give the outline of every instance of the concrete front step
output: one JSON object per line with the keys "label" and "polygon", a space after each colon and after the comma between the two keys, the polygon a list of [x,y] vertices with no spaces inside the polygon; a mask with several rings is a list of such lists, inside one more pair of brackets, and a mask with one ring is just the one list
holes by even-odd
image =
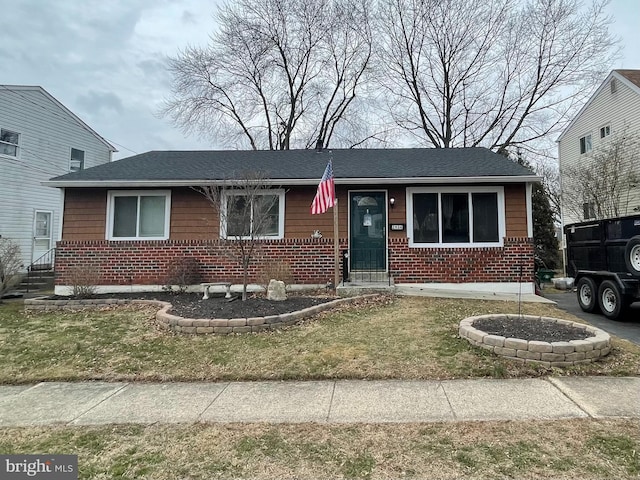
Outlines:
{"label": "concrete front step", "polygon": [[349,271],[350,282],[347,283],[361,283],[363,282],[372,283],[372,282],[379,283],[389,282],[389,276],[387,272],[365,271]]}
{"label": "concrete front step", "polygon": [[395,294],[395,286],[392,281],[390,286],[387,280],[384,282],[351,282],[341,283],[336,290],[337,295],[341,297],[348,297],[369,294],[374,294],[378,293],[383,294]]}
{"label": "concrete front step", "polygon": [[25,275],[20,284],[18,284],[16,290],[24,292],[30,291],[28,292],[43,290],[53,290],[55,281],[55,277],[54,272],[42,271],[33,272],[30,278]]}

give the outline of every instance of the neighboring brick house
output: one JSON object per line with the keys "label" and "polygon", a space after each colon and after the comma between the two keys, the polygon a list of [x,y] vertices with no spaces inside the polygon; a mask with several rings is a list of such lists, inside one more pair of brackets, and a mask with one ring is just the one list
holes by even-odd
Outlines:
{"label": "neighboring brick house", "polygon": [[[640,70],[613,70],[604,81],[558,138],[558,154],[561,180],[563,188],[562,207],[563,224],[570,224],[608,215],[598,215],[597,209],[589,197],[580,193],[580,187],[575,186],[576,171],[591,161],[594,154],[602,155],[620,143],[620,138],[626,138],[622,164],[640,177],[640,152],[638,148],[640,139]],[[640,205],[640,185],[636,185],[621,195],[618,215],[630,215],[636,213]]]}
{"label": "neighboring brick house", "polygon": [[338,201],[340,250],[347,253],[351,276],[375,271],[377,280],[391,276],[396,284],[436,283],[486,291],[531,293],[533,289],[533,265],[531,186],[540,179],[527,169],[484,148],[455,149],[432,149],[245,151],[154,151],[52,179],[46,185],[61,188],[64,193],[64,215],[61,241],[57,244],[56,291],[63,292],[72,282],[69,272],[78,265],[101,273],[101,290],[159,289],[166,282],[168,262],[177,257],[193,257],[198,261],[202,281],[241,283],[241,269],[223,253],[225,228],[208,201],[193,186],[223,183],[248,171],[262,172],[271,188],[267,192],[276,203],[268,213],[273,220],[250,271],[250,282],[257,282],[261,267],[270,262],[288,263],[294,283],[324,285],[334,277],[333,213],[311,215],[310,206],[328,160],[332,158]]}

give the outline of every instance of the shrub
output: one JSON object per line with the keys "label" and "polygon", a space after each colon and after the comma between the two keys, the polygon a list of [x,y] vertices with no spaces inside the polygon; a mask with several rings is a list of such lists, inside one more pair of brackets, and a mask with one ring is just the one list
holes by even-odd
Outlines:
{"label": "shrub", "polygon": [[71,295],[79,299],[95,297],[97,291],[97,285],[100,283],[101,277],[100,271],[93,266],[85,265],[71,267],[68,276],[71,287]]}
{"label": "shrub", "polygon": [[19,246],[11,240],[0,238],[0,301],[5,293],[19,283],[21,276],[21,269],[23,268],[21,252]]}
{"label": "shrub", "polygon": [[168,291],[174,291],[174,287],[177,287],[177,291],[181,293],[186,292],[188,286],[200,283],[200,268],[199,261],[193,257],[178,257],[171,260],[168,264],[164,289]]}

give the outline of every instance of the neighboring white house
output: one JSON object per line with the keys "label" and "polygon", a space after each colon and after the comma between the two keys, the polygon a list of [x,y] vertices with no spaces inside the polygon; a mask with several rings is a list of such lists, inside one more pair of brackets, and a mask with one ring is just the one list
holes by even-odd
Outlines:
{"label": "neighboring white house", "polygon": [[[620,165],[626,171],[640,176],[640,153],[638,149],[640,134],[640,70],[613,70],[559,137],[558,142],[558,150],[561,182],[563,191],[562,202],[563,225],[591,219],[598,216],[593,203],[587,198],[578,198],[570,193],[581,191],[575,187],[576,177],[576,168],[587,164],[594,157],[610,150],[612,145],[619,144],[622,138],[626,139],[626,145],[621,156]],[[640,189],[637,185],[627,189],[616,204],[621,216],[635,214],[640,206]],[[597,182],[593,185],[607,186],[606,182]]]}
{"label": "neighboring white house", "polygon": [[59,190],[42,186],[42,182],[59,175],[110,162],[116,149],[40,86],[27,86],[0,85],[0,236],[16,242],[20,246],[25,269],[33,262],[46,255],[60,238],[62,207],[62,198]]}

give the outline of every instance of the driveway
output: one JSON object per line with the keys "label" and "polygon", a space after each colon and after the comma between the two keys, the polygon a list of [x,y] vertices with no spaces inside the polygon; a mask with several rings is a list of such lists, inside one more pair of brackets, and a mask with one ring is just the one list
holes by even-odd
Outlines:
{"label": "driveway", "polygon": [[605,316],[598,314],[586,313],[579,307],[575,291],[558,294],[544,294],[545,297],[556,302],[558,307],[563,310],[574,315],[611,334],[630,341],[640,346],[640,302],[634,303],[624,317],[620,320],[609,320]]}

